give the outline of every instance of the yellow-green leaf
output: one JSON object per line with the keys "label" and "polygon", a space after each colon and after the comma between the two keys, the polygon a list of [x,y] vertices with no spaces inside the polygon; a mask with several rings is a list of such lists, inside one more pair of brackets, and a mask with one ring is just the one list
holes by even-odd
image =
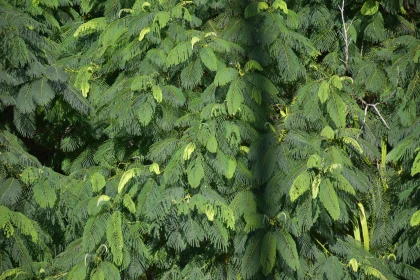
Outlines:
{"label": "yellow-green leaf", "polygon": [[162,90],[159,85],[153,85],[152,88],[152,92],[153,96],[158,103],[161,103],[162,101]]}
{"label": "yellow-green leaf", "polygon": [[319,87],[318,93],[319,101],[320,99],[321,103],[326,103],[324,102],[328,99],[330,90],[329,87],[329,83],[325,81],[322,81],[321,85]]}
{"label": "yellow-green leaf", "polygon": [[123,198],[123,204],[130,212],[134,214],[136,211],[135,203],[133,201],[131,197],[127,194],[125,194]]}
{"label": "yellow-green leaf", "polygon": [[139,37],[139,41],[142,41],[146,35],[150,32],[150,27],[147,27],[143,28],[140,32]]}
{"label": "yellow-green leaf", "polygon": [[141,169],[139,168],[134,168],[125,172],[122,176],[118,186],[118,193],[122,193],[121,192],[129,180],[135,176],[139,176],[141,173]]}
{"label": "yellow-green leaf", "polygon": [[379,8],[379,2],[377,1],[369,0],[365,2],[362,7],[361,10],[362,15],[373,15],[377,13]]}
{"label": "yellow-green leaf", "polygon": [[305,171],[297,176],[295,180],[294,180],[289,192],[290,198],[292,202],[299,198],[302,194],[309,190],[311,177],[307,171]]}
{"label": "yellow-green leaf", "polygon": [[417,211],[413,214],[413,215],[410,220],[410,225],[412,226],[416,226],[420,224],[420,210],[419,210]]}

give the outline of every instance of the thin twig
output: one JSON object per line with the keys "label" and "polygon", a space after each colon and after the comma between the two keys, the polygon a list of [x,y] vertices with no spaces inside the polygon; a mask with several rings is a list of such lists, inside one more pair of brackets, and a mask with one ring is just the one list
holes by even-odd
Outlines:
{"label": "thin twig", "polygon": [[364,126],[365,126],[367,113],[369,106],[374,108],[375,111],[380,118],[383,123],[386,127],[388,129],[390,129],[389,125],[387,123],[380,112],[377,107],[377,105],[382,104],[380,103],[370,104],[365,101],[361,99],[359,99],[365,106],[364,114],[364,118],[362,128],[363,130]]}
{"label": "thin twig", "polygon": [[344,10],[345,0],[342,1],[342,6],[340,7],[339,5],[338,7],[341,13],[341,17],[343,25],[343,33],[340,32],[345,42],[345,68],[347,71],[348,66],[349,54],[349,45],[350,43],[348,39],[348,32],[350,25],[348,26],[347,27],[345,22],[344,15]]}

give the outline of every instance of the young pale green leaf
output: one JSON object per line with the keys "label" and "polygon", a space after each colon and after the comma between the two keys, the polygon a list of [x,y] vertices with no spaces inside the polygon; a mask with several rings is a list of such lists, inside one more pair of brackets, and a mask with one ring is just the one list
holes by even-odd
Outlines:
{"label": "young pale green leaf", "polygon": [[263,241],[262,239],[261,255],[260,260],[262,268],[262,271],[264,275],[268,275],[272,270],[274,266],[276,257],[276,237],[274,233],[270,231],[268,231],[264,236]]}
{"label": "young pale green leaf", "polygon": [[97,201],[96,206],[99,207],[99,205],[103,202],[111,201],[110,200],[111,198],[107,195],[103,195],[99,196],[99,197]]}
{"label": "young pale green leaf", "polygon": [[[336,89],[341,90],[343,89],[342,81],[342,77],[341,79],[338,75],[335,75],[331,76],[329,80],[329,84],[335,87]],[[347,78],[349,77],[344,77]]]}
{"label": "young pale green leaf", "polygon": [[170,19],[170,14],[166,11],[161,11],[157,13],[153,21],[153,23],[158,23],[160,28],[162,29],[163,28],[167,25]]}
{"label": "young pale green leaf", "polygon": [[239,78],[236,78],[231,84],[228,91],[226,98],[228,113],[232,115],[235,115],[236,113],[240,108],[244,99],[243,93],[242,92],[245,87],[245,85],[243,81]]}
{"label": "young pale green leaf", "polygon": [[334,139],[335,134],[333,129],[329,126],[327,126],[322,130],[320,135],[326,138],[327,139]]}
{"label": "young pale green leaf", "polygon": [[321,181],[319,195],[320,200],[330,215],[334,220],[338,220],[338,219],[340,215],[340,210],[338,198],[337,194],[330,180],[329,179],[325,179]]}
{"label": "young pale green leaf", "polygon": [[100,18],[95,18],[84,23],[77,29],[73,35],[74,37],[78,37],[80,35],[85,35],[94,32],[104,30],[107,24],[106,18],[104,17],[98,17]]}
{"label": "young pale green leaf", "polygon": [[321,157],[317,154],[312,154],[307,161],[307,167],[308,169],[315,168],[319,169],[321,166],[321,161],[322,161]]}
{"label": "young pale green leaf", "polygon": [[135,204],[132,199],[128,194],[124,194],[123,200],[123,204],[130,212],[134,214],[135,212],[136,214],[136,209]]}
{"label": "young pale green leaf", "polygon": [[162,101],[162,90],[159,85],[153,85],[152,88],[152,92],[153,96],[158,103],[161,103]]}
{"label": "young pale green leaf", "polygon": [[107,222],[106,235],[108,243],[110,247],[113,258],[113,262],[117,265],[121,265],[123,260],[123,251],[124,243],[122,231],[122,217],[121,212],[117,211],[110,216]]}
{"label": "young pale green leaf", "polygon": [[288,14],[288,12],[287,3],[282,0],[275,0],[272,5],[272,8],[275,9],[279,9],[283,11],[283,13]]}
{"label": "young pale green leaf", "polygon": [[325,81],[322,81],[321,85],[319,86],[318,95],[319,99],[321,103],[325,103],[327,100],[329,96],[330,89],[329,88],[329,83]]}
{"label": "young pale green leaf", "polygon": [[356,272],[357,272],[359,267],[359,263],[358,263],[357,259],[353,258],[349,261],[348,265],[351,266],[353,271]]}
{"label": "young pale green leaf", "polygon": [[161,174],[160,173],[160,168],[158,164],[156,163],[152,163],[149,168],[150,173],[151,172],[153,172],[157,175]]}
{"label": "young pale green leaf", "polygon": [[379,8],[379,1],[369,0],[365,2],[362,7],[361,10],[362,15],[373,15],[377,13]]}
{"label": "young pale green leaf", "polygon": [[198,37],[193,37],[191,40],[191,49],[193,49],[195,44],[199,42],[200,40],[200,38]]}
{"label": "young pale green leaf", "polygon": [[209,137],[207,142],[206,144],[206,148],[209,152],[214,153],[216,153],[218,147],[218,143],[216,137],[213,135]]}
{"label": "young pale green leaf", "polygon": [[319,188],[322,178],[321,180],[321,175],[319,174],[317,174],[314,178],[312,182],[312,198],[315,199],[317,198],[319,192]]}
{"label": "young pale green leaf", "polygon": [[183,158],[185,161],[190,159],[191,155],[195,150],[196,146],[195,143],[191,142],[186,146],[185,150],[184,148]]}
{"label": "young pale green leaf", "polygon": [[90,66],[84,66],[79,70],[74,84],[76,88],[78,88],[82,93],[84,97],[87,97],[88,93],[90,89],[90,85],[89,81],[93,73],[93,68]]}
{"label": "young pale green leaf", "polygon": [[342,137],[344,143],[348,144],[354,148],[358,153],[362,155],[363,154],[363,150],[357,141],[358,140],[356,140],[351,137],[344,136],[343,139]]}
{"label": "young pale green leaf", "polygon": [[304,193],[309,190],[310,185],[311,177],[308,171],[304,171],[295,178],[297,179],[294,180],[289,192],[291,202],[292,201],[293,202],[297,199]]}
{"label": "young pale green leaf", "polygon": [[217,64],[217,60],[216,56],[211,48],[207,47],[203,47],[200,51],[200,58],[202,62],[208,69],[212,71],[216,71],[218,66]]}
{"label": "young pale green leaf", "polygon": [[122,176],[118,186],[118,193],[121,193],[124,187],[130,179],[141,174],[141,169],[139,168],[133,168],[128,170],[122,175]]}
{"label": "young pale green leaf", "polygon": [[412,226],[416,226],[420,224],[420,210],[419,210],[417,211],[413,214],[413,215],[410,220],[410,225]]}
{"label": "young pale green leaf", "polygon": [[146,35],[150,32],[150,27],[146,27],[142,29],[139,35],[139,41],[142,41]]}
{"label": "young pale green leaf", "polygon": [[202,159],[199,156],[196,160],[190,163],[187,169],[187,173],[188,181],[191,186],[191,187],[195,188],[199,186],[201,181],[204,177],[204,171]]}
{"label": "young pale green leaf", "polygon": [[98,192],[102,190],[106,183],[104,176],[100,173],[96,172],[97,173],[92,174],[90,178],[91,185],[94,192]]}

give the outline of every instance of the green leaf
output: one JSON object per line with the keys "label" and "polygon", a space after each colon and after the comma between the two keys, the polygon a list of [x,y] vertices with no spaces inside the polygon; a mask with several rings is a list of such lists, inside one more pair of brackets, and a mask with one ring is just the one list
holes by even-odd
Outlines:
{"label": "green leaf", "polygon": [[236,69],[232,68],[225,68],[220,70],[216,73],[216,75],[214,80],[214,84],[218,86],[223,86],[234,80],[237,76],[238,78],[238,72]]}
{"label": "green leaf", "polygon": [[412,226],[416,226],[420,224],[420,210],[419,210],[415,212],[412,216],[410,220],[410,225]]}
{"label": "green leaf", "polygon": [[261,254],[260,260],[262,268],[263,273],[264,275],[268,275],[272,270],[274,266],[276,257],[276,238],[275,234],[269,231],[265,234],[265,235],[262,241]]}
{"label": "green leaf", "polygon": [[105,276],[103,270],[102,270],[98,268],[94,269],[91,276],[91,280],[105,280]]}
{"label": "green leaf", "polygon": [[244,99],[242,91],[245,87],[245,85],[243,81],[239,78],[236,78],[231,84],[228,91],[226,98],[227,103],[228,113],[232,115],[235,115],[236,113],[240,108]]}
{"label": "green leaf", "polygon": [[335,280],[336,279],[343,279],[343,273],[344,275],[343,267],[341,264],[339,259],[335,256],[329,256],[324,265],[324,272],[326,276],[327,279]]}
{"label": "green leaf", "polygon": [[77,89],[81,90],[83,96],[86,98],[90,89],[90,85],[89,81],[93,73],[92,68],[91,66],[84,66],[79,70],[74,84]]}
{"label": "green leaf", "polygon": [[411,171],[411,176],[413,176],[418,173],[420,173],[420,153],[419,151],[413,163]]}
{"label": "green leaf", "polygon": [[337,127],[341,128],[345,127],[346,121],[347,107],[343,100],[342,99],[338,94],[333,93],[327,104],[327,110],[329,115],[334,122]]}
{"label": "green leaf", "polygon": [[325,81],[322,81],[321,85],[319,87],[318,93],[319,101],[320,99],[321,103],[325,103],[327,100],[329,96],[330,89],[329,88],[329,83]]}
{"label": "green leaf", "polygon": [[189,42],[185,42],[178,45],[170,51],[166,59],[166,63],[168,67],[169,66],[177,65],[188,60],[192,55],[192,49]]}
{"label": "green leaf", "polygon": [[97,192],[101,191],[106,184],[106,183],[105,179],[103,175],[97,172],[91,175],[90,180],[92,186],[92,190],[95,192]]}
{"label": "green leaf", "polygon": [[187,169],[187,173],[188,181],[191,186],[191,187],[195,188],[199,186],[201,181],[204,177],[204,171],[202,159],[199,157],[197,157],[196,160],[190,163]]}
{"label": "green leaf", "polygon": [[379,2],[377,1],[369,0],[365,2],[362,7],[361,10],[362,15],[373,15],[377,13],[379,8]]}
{"label": "green leaf", "polygon": [[338,220],[338,219],[340,215],[340,210],[338,198],[333,186],[329,179],[325,179],[321,181],[319,196],[320,200],[330,215],[334,220]]}
{"label": "green leaf", "polygon": [[296,179],[294,180],[289,192],[291,202],[292,201],[293,202],[298,198],[304,193],[309,190],[310,186],[311,177],[307,170],[298,175]]}
{"label": "green leaf", "polygon": [[218,143],[216,137],[213,135],[209,137],[207,142],[206,144],[206,148],[209,152],[214,153],[216,153],[218,147]]}
{"label": "green leaf", "polygon": [[123,204],[130,212],[134,214],[136,211],[136,209],[135,204],[130,196],[131,195],[125,194],[124,195],[123,200]]}
{"label": "green leaf", "polygon": [[84,262],[82,262],[74,266],[73,267],[70,271],[66,279],[71,280],[83,280],[86,278],[87,274],[87,266],[85,266]]}
{"label": "green leaf", "polygon": [[109,244],[113,258],[113,262],[117,265],[121,265],[123,260],[123,252],[122,252],[124,245],[123,237],[122,232],[122,221],[121,212],[115,211],[108,220],[107,225],[106,234],[107,240]]}
{"label": "green leaf", "polygon": [[276,232],[277,246],[277,250],[279,254],[285,262],[289,267],[296,271],[300,268],[299,258],[296,246],[296,244],[289,232],[288,232],[282,228],[277,231]]}
{"label": "green leaf", "polygon": [[31,89],[33,92],[32,97],[33,95],[34,100],[38,105],[42,106],[46,105],[54,98],[55,94],[51,87],[50,86],[47,81],[47,78],[42,78],[32,83],[32,87]]}
{"label": "green leaf", "polygon": [[236,170],[237,163],[235,159],[229,156],[225,155],[222,151],[218,150],[217,151],[217,158],[223,171],[224,176],[228,179],[231,179],[233,176]]}
{"label": "green leaf", "polygon": [[200,51],[200,58],[203,63],[208,69],[212,71],[216,71],[218,67],[217,66],[217,59],[212,49],[208,47],[203,47]]}
{"label": "green leaf", "polygon": [[350,183],[343,175],[339,174],[336,176],[337,182],[337,184],[338,188],[349,193],[353,195],[356,195],[356,193],[353,187]]}
{"label": "green leaf", "polygon": [[82,240],[83,250],[86,252],[92,252],[99,245],[101,241],[103,236],[105,235],[107,222],[109,216],[108,212],[104,214],[100,214],[89,218],[86,223],[83,229],[83,235]]}
{"label": "green leaf", "polygon": [[55,188],[52,186],[50,181],[46,180],[38,182],[33,186],[33,188],[34,196],[35,200],[40,206],[41,208],[45,208],[50,207],[51,209],[54,205],[57,197],[56,198]]}
{"label": "green leaf", "polygon": [[19,199],[21,196],[22,192],[22,188],[18,180],[14,178],[9,178],[2,182],[0,180],[0,204],[6,205],[7,206],[11,206],[15,204]]}

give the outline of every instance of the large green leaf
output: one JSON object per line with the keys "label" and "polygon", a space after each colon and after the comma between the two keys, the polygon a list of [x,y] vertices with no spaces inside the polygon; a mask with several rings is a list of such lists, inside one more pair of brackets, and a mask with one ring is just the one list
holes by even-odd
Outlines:
{"label": "large green leaf", "polygon": [[339,218],[340,214],[340,210],[338,198],[337,194],[329,178],[321,181],[320,189],[319,194],[320,201],[321,201],[325,208],[333,219],[336,220]]}
{"label": "large green leaf", "polygon": [[261,254],[260,260],[262,268],[262,270],[264,275],[268,275],[272,270],[274,266],[276,257],[276,236],[273,232],[268,231],[265,235],[262,241]]}
{"label": "large green leaf", "polygon": [[229,88],[226,98],[228,113],[232,115],[235,115],[240,108],[244,100],[243,91],[245,87],[245,85],[241,78],[236,78],[238,79],[233,80]]}
{"label": "large green leaf", "polygon": [[299,258],[296,246],[296,244],[289,232],[283,229],[279,229],[275,234],[277,242],[276,241],[277,246],[277,250],[279,254],[288,266],[292,268],[292,269],[296,271],[300,268]]}
{"label": "large green leaf", "polygon": [[122,216],[120,211],[115,211],[108,219],[106,229],[106,235],[108,243],[110,247],[113,258],[113,262],[117,265],[121,265],[123,261],[123,251],[124,243],[122,231]]}

